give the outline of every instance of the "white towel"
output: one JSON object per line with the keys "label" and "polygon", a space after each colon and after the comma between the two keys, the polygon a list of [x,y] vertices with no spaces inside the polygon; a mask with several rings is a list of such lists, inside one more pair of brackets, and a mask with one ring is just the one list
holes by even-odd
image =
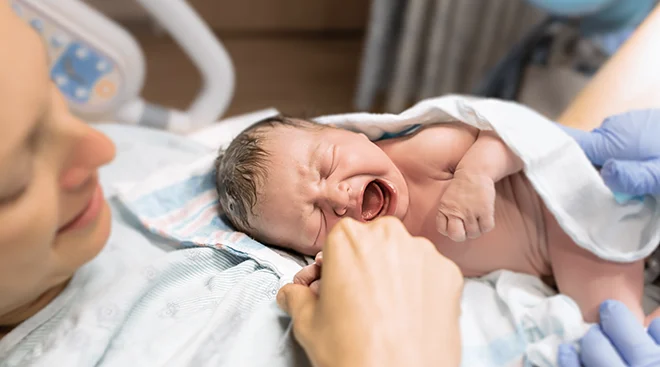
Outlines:
{"label": "white towel", "polygon": [[603,259],[618,262],[632,262],[649,256],[660,242],[660,206],[655,197],[645,197],[643,201],[635,201],[619,204],[577,143],[547,118],[517,103],[488,99],[481,99],[454,95],[425,100],[398,115],[384,114],[354,113],[321,117],[315,121],[343,127],[364,133],[374,141],[387,134],[409,131],[415,126],[459,120],[482,130],[493,130],[524,163],[524,172],[550,211],[557,219],[561,227],[580,246]]}

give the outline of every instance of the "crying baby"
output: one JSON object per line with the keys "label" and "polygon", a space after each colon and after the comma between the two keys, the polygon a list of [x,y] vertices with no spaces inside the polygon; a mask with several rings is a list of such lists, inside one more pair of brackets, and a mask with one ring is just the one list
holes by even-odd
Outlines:
{"label": "crying baby", "polygon": [[370,221],[381,216],[394,216],[401,220],[411,234],[429,239],[443,255],[455,262],[466,277],[477,277],[502,269],[553,279],[559,291],[573,298],[579,306],[587,322],[597,321],[599,304],[607,299],[617,299],[625,303],[641,320],[645,317],[641,307],[644,262],[616,263],[603,260],[575,244],[559,225],[522,172],[523,162],[491,131],[482,131],[461,122],[428,125],[406,136],[373,142],[361,134],[300,119],[278,116],[259,122],[242,132],[216,159],[216,174],[220,208],[235,228],[262,242],[313,256],[320,252],[330,229],[344,216],[361,221]]}

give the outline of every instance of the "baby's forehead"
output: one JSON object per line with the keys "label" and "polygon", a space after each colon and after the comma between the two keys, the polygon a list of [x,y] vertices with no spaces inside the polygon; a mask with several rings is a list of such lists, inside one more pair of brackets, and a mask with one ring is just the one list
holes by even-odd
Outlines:
{"label": "baby's forehead", "polygon": [[269,128],[267,132],[267,136],[277,143],[285,143],[289,144],[296,143],[296,139],[313,139],[318,137],[319,133],[323,133],[326,127],[320,125],[318,126],[296,126],[277,124]]}

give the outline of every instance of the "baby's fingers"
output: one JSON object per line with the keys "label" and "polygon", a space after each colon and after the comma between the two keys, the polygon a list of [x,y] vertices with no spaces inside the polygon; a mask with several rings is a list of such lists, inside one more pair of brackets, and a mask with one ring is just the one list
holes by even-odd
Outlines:
{"label": "baby's fingers", "polygon": [[321,272],[321,267],[316,264],[312,264],[307,266],[306,266],[297,273],[294,277],[293,281],[295,284],[299,284],[309,286],[316,280],[320,278]]}
{"label": "baby's fingers", "polygon": [[448,223],[448,219],[446,215],[440,211],[439,211],[436,218],[436,224],[437,230],[440,234],[444,236],[448,236],[447,229]]}
{"label": "baby's fingers", "polygon": [[479,218],[478,221],[479,226],[481,233],[485,233],[489,232],[494,229],[495,225],[495,220],[494,215],[487,215]]}
{"label": "baby's fingers", "polygon": [[452,240],[456,242],[461,242],[465,241],[467,236],[463,220],[457,217],[448,217],[447,229],[448,237]]}
{"label": "baby's fingers", "polygon": [[318,296],[320,292],[321,280],[322,279],[317,279],[310,284],[309,287],[312,292]]}
{"label": "baby's fingers", "polygon": [[474,239],[479,237],[482,233],[480,229],[479,223],[476,217],[471,217],[463,218],[463,222],[465,229],[467,238],[470,239]]}

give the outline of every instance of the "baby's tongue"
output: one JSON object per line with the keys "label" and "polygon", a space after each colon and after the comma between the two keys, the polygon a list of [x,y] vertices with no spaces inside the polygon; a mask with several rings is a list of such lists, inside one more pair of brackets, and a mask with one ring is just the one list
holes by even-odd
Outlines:
{"label": "baby's tongue", "polygon": [[362,205],[362,216],[364,220],[370,220],[377,216],[383,204],[383,194],[379,186],[374,182],[368,184],[365,190]]}

